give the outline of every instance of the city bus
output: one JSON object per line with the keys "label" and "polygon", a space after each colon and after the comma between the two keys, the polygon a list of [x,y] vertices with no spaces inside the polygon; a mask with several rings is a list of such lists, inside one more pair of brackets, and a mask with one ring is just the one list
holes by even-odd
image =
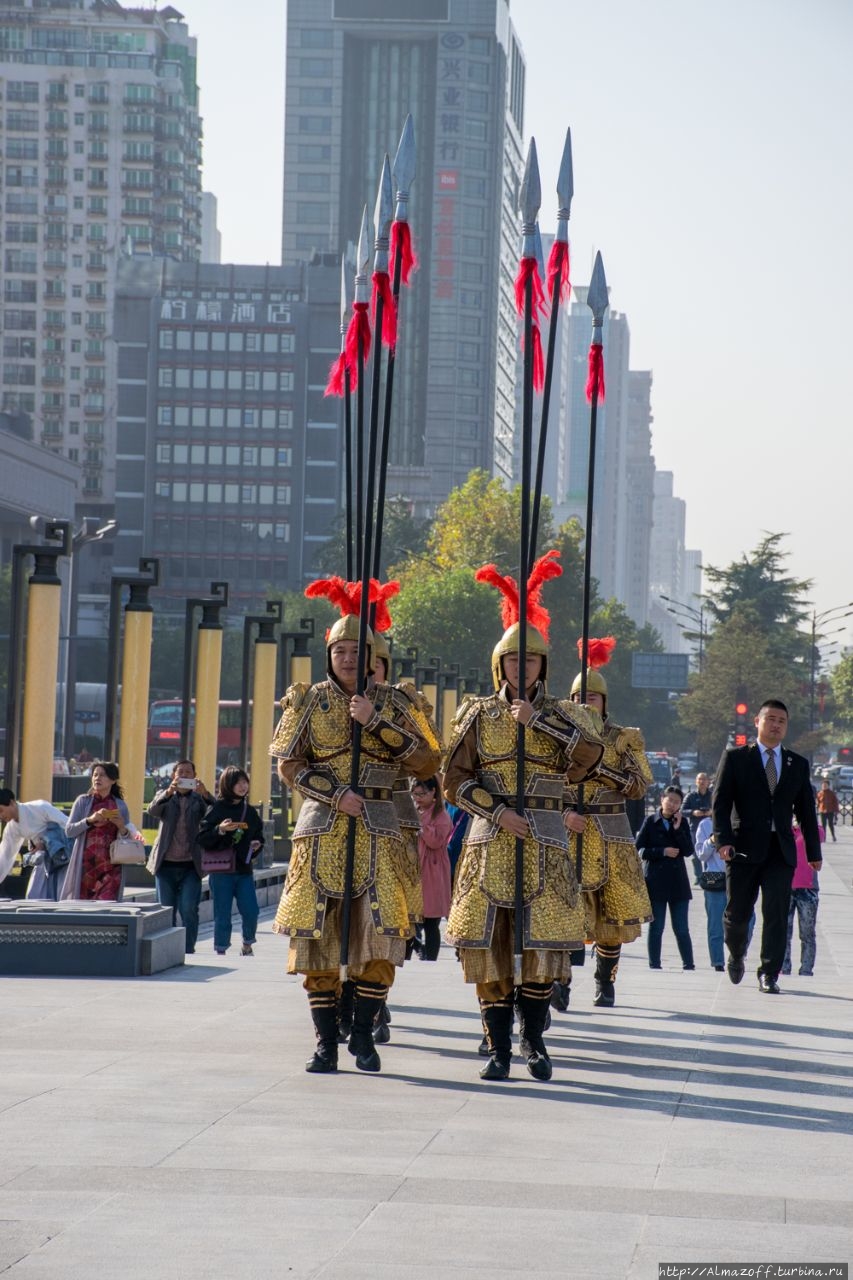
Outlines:
{"label": "city bus", "polygon": [[[180,699],[154,700],[150,705],[148,722],[146,763],[149,771],[177,761],[180,757],[181,723],[182,704]],[[217,746],[217,765],[240,764],[240,726],[242,705],[240,701],[223,701],[219,703]],[[190,742],[192,742],[195,713],[195,699],[190,704]],[[206,780],[211,787],[212,781]]]}

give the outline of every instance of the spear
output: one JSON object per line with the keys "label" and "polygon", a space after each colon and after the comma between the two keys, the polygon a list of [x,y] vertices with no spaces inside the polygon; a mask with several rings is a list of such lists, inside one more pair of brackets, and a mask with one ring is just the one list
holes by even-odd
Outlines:
{"label": "spear", "polygon": [[[520,536],[518,591],[519,596],[518,697],[526,698],[526,668],[528,595],[527,582],[530,559],[530,496],[532,443],[534,360],[533,337],[534,313],[540,304],[537,295],[541,296],[542,289],[536,256],[536,221],[541,201],[541,188],[535,140],[531,138],[519,200],[522,223],[522,253],[516,284],[516,301],[522,303],[524,332]],[[524,839],[517,836],[515,853],[514,920],[514,985],[521,985],[524,935]],[[525,727],[518,722],[516,753],[516,813],[523,818],[525,814]]]}
{"label": "spear", "polygon": [[341,341],[341,354],[343,358],[344,434],[346,543],[346,577],[349,582],[353,577],[353,471],[352,448],[352,403],[350,370],[347,366],[345,356],[349,309],[348,266],[345,252],[341,258],[341,319],[340,323]]}
{"label": "spear", "polygon": [[[601,253],[597,251],[586,301],[593,315],[592,336],[588,359],[588,372],[586,394],[590,407],[589,449],[582,606],[581,667],[580,703],[585,704],[587,696],[587,675],[589,644],[591,589],[591,569],[594,499],[597,416],[598,404],[605,396],[603,353],[603,331],[604,317],[609,305],[607,284]],[[581,879],[582,834],[576,838],[576,859],[578,879]],[[584,813],[584,788],[581,783],[578,787],[577,813]]]}
{"label": "spear", "polygon": [[[408,223],[408,203],[410,189],[415,176],[416,154],[413,121],[410,113],[405,122],[393,164],[393,177],[396,188],[396,204],[391,232],[391,241],[394,264],[393,286],[392,293],[396,318],[399,325],[399,302],[401,278],[408,284],[408,276],[414,264],[414,256],[411,246],[411,235]],[[381,556],[392,403],[396,357],[396,343],[389,348],[386,374],[384,410],[379,467],[373,574],[378,579],[381,575]]]}
{"label": "spear", "polygon": [[530,568],[535,560],[539,522],[551,393],[556,347],[556,338],[560,304],[565,303],[570,295],[568,225],[573,195],[573,177],[571,132],[568,128],[556,188],[558,198],[557,229],[547,268],[547,283],[550,300],[550,317],[544,380],[530,539]]}
{"label": "spear", "polygon": [[[373,474],[375,467],[375,430],[370,431],[366,501],[363,494],[364,477],[364,373],[370,347],[370,326],[368,318],[368,273],[372,227],[364,207],[358,245],[353,316],[347,334],[347,365],[356,369],[356,516],[357,562],[362,582],[362,594],[359,619],[357,694],[363,696],[365,684],[364,668],[367,643],[367,617],[370,590],[369,573],[370,550],[367,540],[372,528]],[[349,816],[348,823],[340,940],[340,976],[342,982],[347,981],[356,836],[356,819]],[[350,788],[358,794],[362,724],[355,720],[353,726]],[[374,354],[374,364],[380,359],[381,343],[376,342]],[[381,326],[381,310],[377,320]]]}

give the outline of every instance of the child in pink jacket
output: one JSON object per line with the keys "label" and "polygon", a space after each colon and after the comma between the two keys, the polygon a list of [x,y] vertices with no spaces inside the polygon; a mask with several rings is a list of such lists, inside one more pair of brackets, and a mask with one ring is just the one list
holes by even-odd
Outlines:
{"label": "child in pink jacket", "polygon": [[[816,918],[819,902],[818,872],[809,866],[803,837],[799,827],[794,826],[794,836],[797,853],[797,862],[793,878],[787,930],[787,944],[782,974],[791,974],[791,954],[794,918],[797,914],[801,952],[799,976],[813,976],[816,948]],[[825,830],[819,829],[821,842],[825,841],[826,835]]]}

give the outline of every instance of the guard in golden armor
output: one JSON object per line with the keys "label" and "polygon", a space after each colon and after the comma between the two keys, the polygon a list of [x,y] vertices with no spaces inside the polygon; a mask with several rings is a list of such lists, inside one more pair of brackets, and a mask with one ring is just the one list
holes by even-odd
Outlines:
{"label": "guard in golden armor", "polygon": [[[601,716],[603,724],[604,757],[584,785],[583,814],[576,812],[579,797],[576,785],[566,789],[564,818],[569,834],[570,854],[576,860],[578,835],[582,835],[579,873],[586,916],[586,938],[594,941],[596,960],[594,1005],[608,1007],[615,1004],[615,981],[622,944],[636,939],[652,914],[641,865],[626,812],[626,800],[642,799],[652,779],[640,730],[616,725],[607,714],[607,684],[599,668],[608,662],[617,641],[611,637],[589,640],[585,705]],[[558,1009],[568,1007],[568,983],[555,989],[553,1002]],[[580,673],[572,684],[571,701],[578,703],[582,694]]]}
{"label": "guard in golden armor", "polygon": [[[327,595],[343,612],[327,635],[327,679],[314,685],[293,685],[282,700],[282,714],[270,749],[283,781],[305,797],[294,831],[289,870],[273,929],[291,937],[287,972],[304,974],[318,1048],[305,1067],[311,1073],[337,1070],[340,930],[349,817],[357,821],[349,959],[349,969],[357,985],[349,1049],[361,1070],[378,1072],[381,1064],[373,1042],[373,1022],[393,981],[395,968],[403,964],[412,929],[406,883],[405,849],[393,801],[393,783],[402,770],[417,778],[431,777],[439,763],[439,751],[425,739],[406,697],[386,684],[373,684],[357,696],[359,585],[331,579],[309,585],[306,595]],[[353,719],[363,724],[358,791],[350,788]],[[373,635],[368,631],[367,666],[373,672]]]}
{"label": "guard in golden armor", "polygon": [[[543,1037],[554,979],[565,980],[570,970],[569,954],[583,937],[583,910],[573,868],[568,856],[562,808],[566,777],[575,782],[587,777],[602,755],[603,745],[587,712],[546,692],[548,614],[538,601],[543,581],[562,572],[552,551],[536,562],[529,583],[526,673],[519,673],[518,591],[513,579],[500,576],[494,566],[485,566],[475,576],[501,590],[504,635],[492,652],[494,695],[465,699],[457,715],[445,765],[445,793],[449,801],[473,815],[456,874],[446,938],[458,948],[466,983],[475,983],[491,1058],[479,1074],[486,1080],[503,1080],[509,1076],[514,995],[513,956],[514,947],[516,838],[524,839],[522,984],[518,998],[528,1070],[537,1080],[550,1080],[552,1068]],[[524,817],[515,812],[517,724],[525,724],[525,784]]]}

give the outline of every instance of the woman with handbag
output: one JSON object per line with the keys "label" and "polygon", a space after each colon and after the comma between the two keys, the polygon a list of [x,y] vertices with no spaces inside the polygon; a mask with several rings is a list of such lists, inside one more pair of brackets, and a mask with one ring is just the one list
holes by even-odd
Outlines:
{"label": "woman with handbag", "polygon": [[693,856],[694,845],[688,822],[680,814],[683,796],[680,788],[670,785],[664,789],[659,810],[646,818],[636,837],[636,844],[641,858],[653,915],[648,931],[647,942],[650,969],[661,969],[661,943],[668,908],[684,970],[695,970],[694,958],[688,922],[689,903],[692,895],[685,862]]}
{"label": "woman with handbag", "polygon": [[[132,861],[144,864],[145,854],[138,832],[131,822],[120,784],[118,767],[114,762],[99,762],[92,767],[90,790],[74,802],[66,828],[66,835],[75,841],[61,893],[61,900],[118,901],[121,895],[122,864]],[[133,846],[137,842],[139,847],[135,857]]]}
{"label": "woman with handbag", "polygon": [[251,780],[246,772],[234,765],[224,769],[219,782],[218,798],[207,812],[200,825],[197,839],[202,851],[201,870],[208,875],[214,916],[214,947],[218,955],[225,955],[231,942],[233,904],[235,899],[242,923],[242,955],[249,956],[253,954],[259,910],[253,875],[253,863],[263,847],[263,825],[257,810],[246,802]]}

